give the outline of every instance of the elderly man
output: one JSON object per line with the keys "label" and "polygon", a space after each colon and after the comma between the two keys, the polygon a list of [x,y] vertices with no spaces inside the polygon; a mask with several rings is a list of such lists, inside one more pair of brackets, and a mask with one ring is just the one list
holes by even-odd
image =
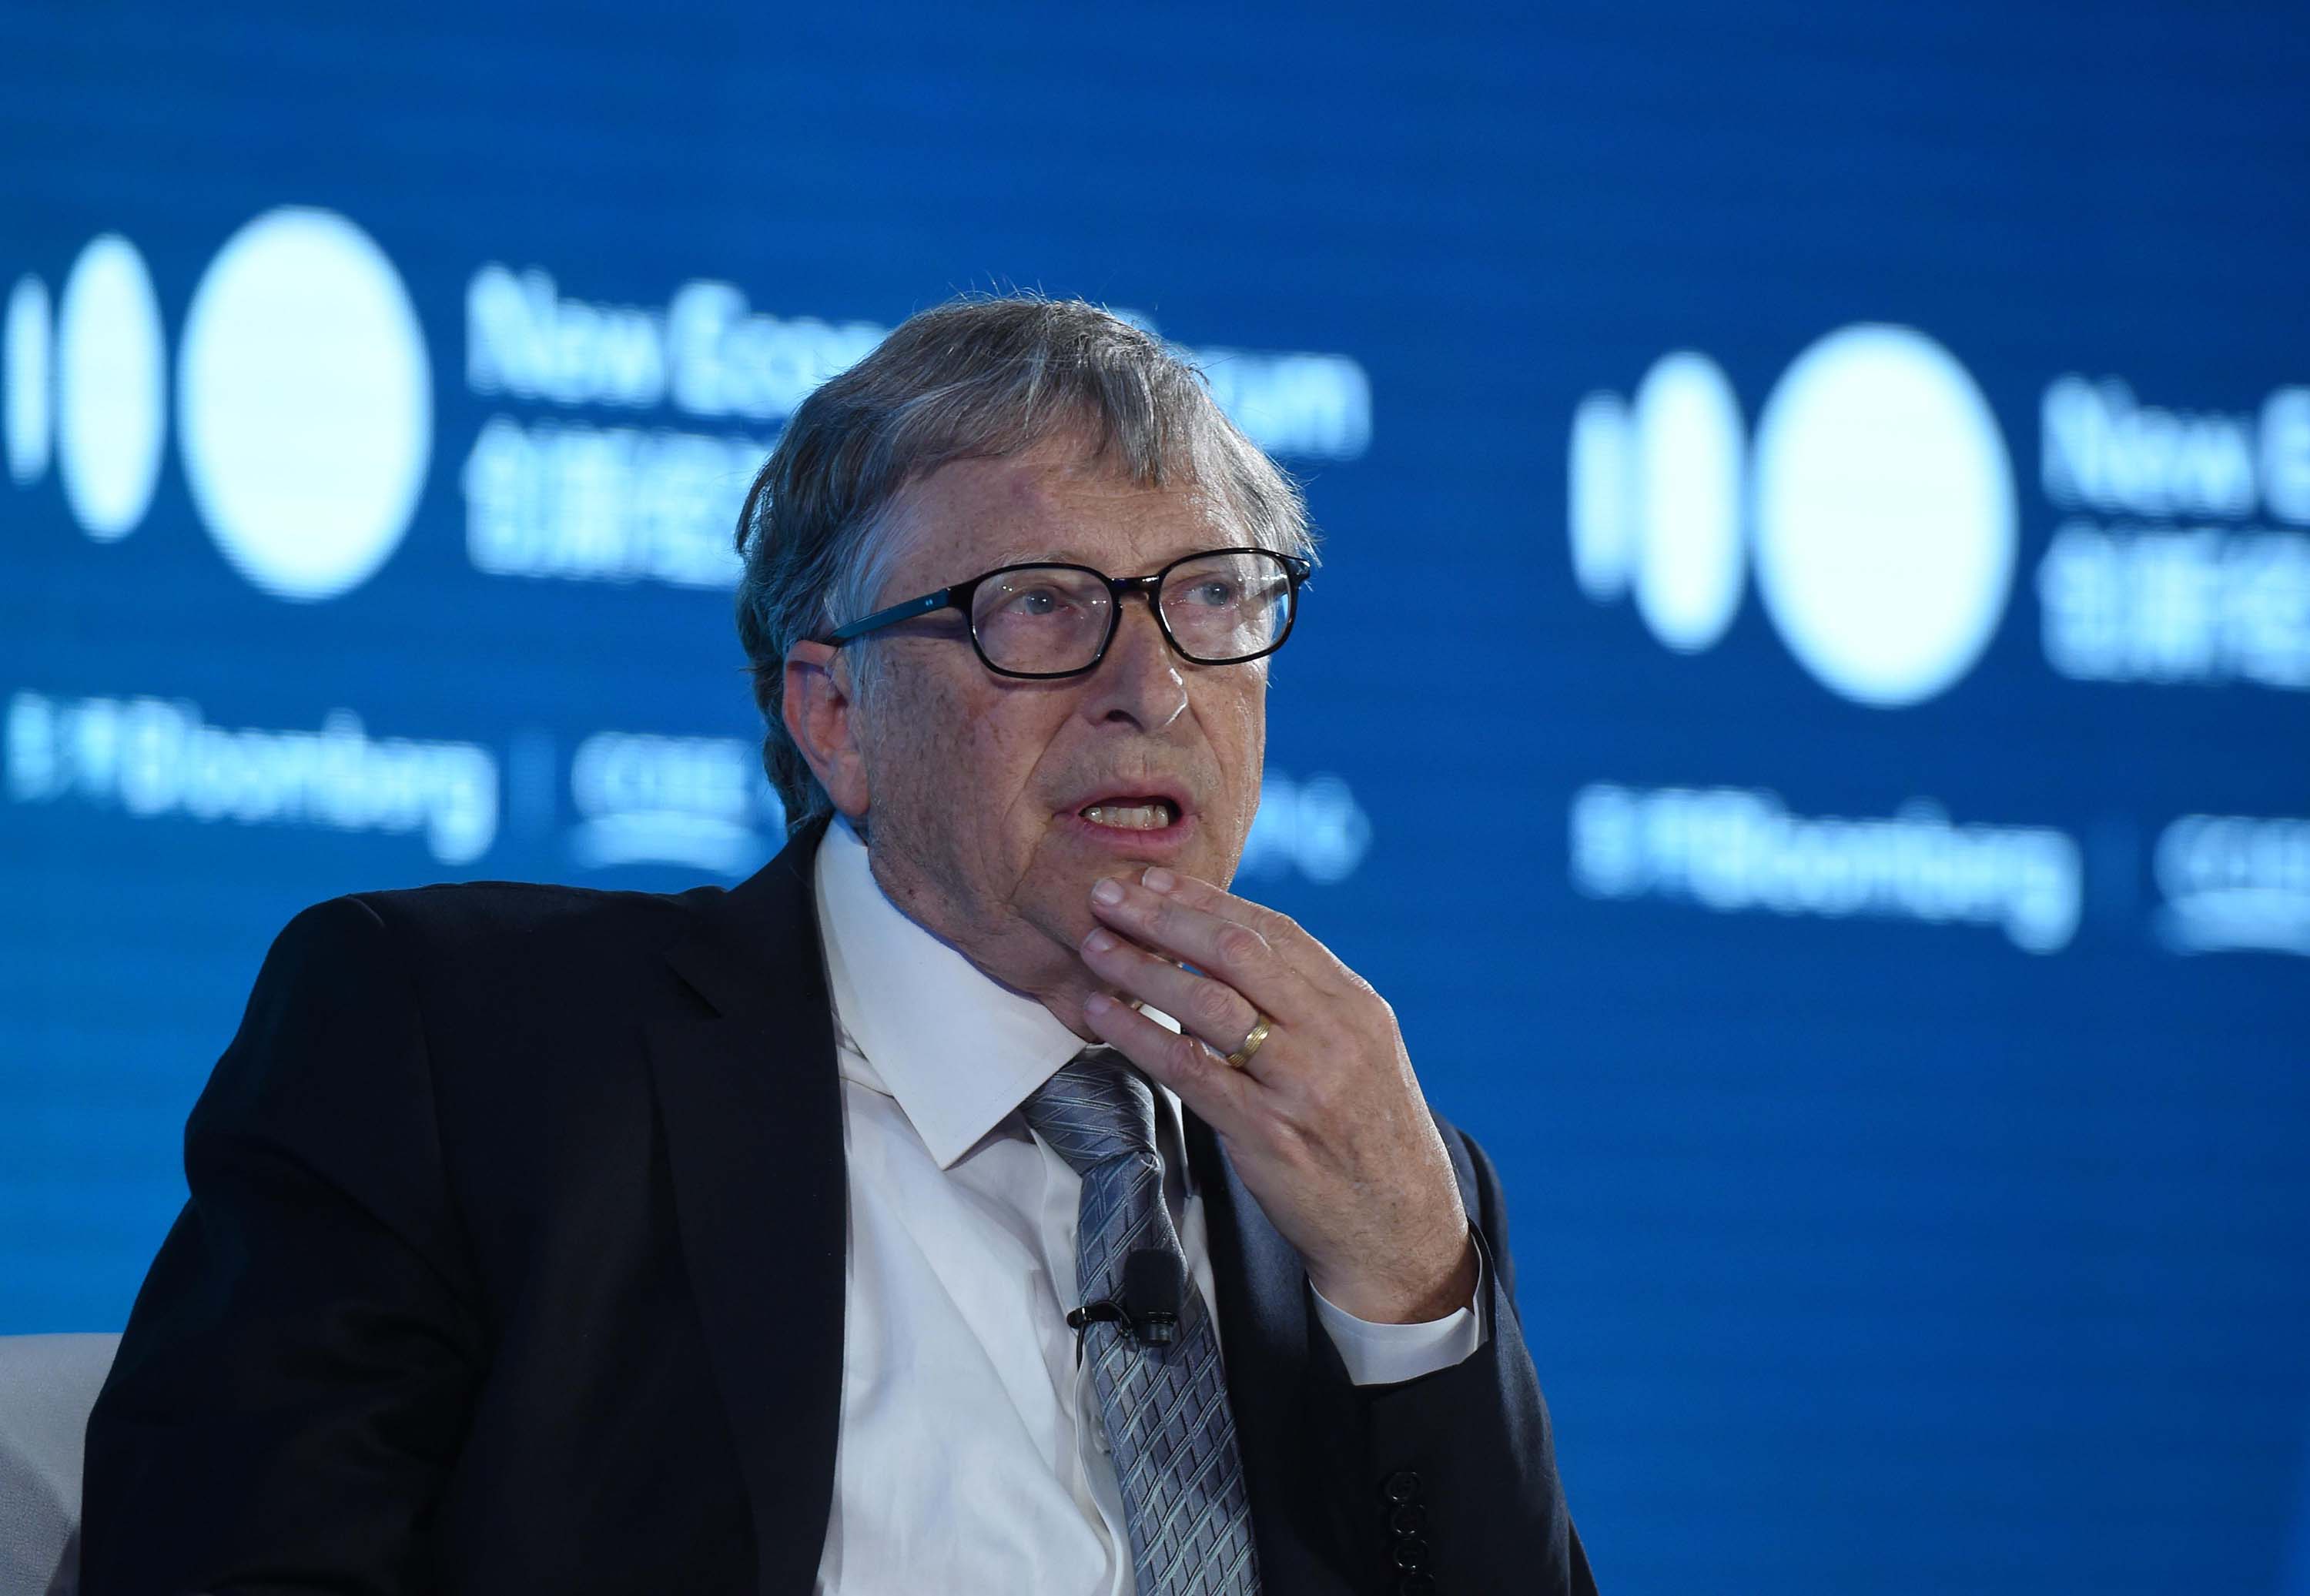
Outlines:
{"label": "elderly man", "polygon": [[187,1132],[190,1201],[149,1275],[89,1433],[84,1570],[91,1596],[166,1592],[1565,1592],[1594,1589],[1556,1478],[1547,1418],[1519,1324],[1498,1182],[1476,1145],[1428,1110],[1388,1004],[1298,925],[1227,890],[1258,802],[1269,657],[1290,638],[1312,550],[1297,493],[1158,343],[1085,304],[996,299],[925,312],[803,404],[755,483],[741,521],[740,629],[768,724],[765,763],[794,822],[787,847],[742,886],[657,896],[490,882],[353,895],[307,909],[279,937]]}

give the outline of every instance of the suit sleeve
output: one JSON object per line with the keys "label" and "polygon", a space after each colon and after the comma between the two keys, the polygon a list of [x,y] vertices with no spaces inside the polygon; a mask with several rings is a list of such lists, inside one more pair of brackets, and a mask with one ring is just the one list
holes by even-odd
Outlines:
{"label": "suit sleeve", "polygon": [[1333,1387],[1333,1402],[1353,1413],[1345,1428],[1360,1442],[1350,1453],[1361,1468],[1341,1482],[1349,1497],[1342,1519],[1352,1544],[1351,1566],[1373,1571],[1367,1589],[1374,1593],[1532,1592],[1535,1596],[1594,1596],[1594,1584],[1557,1472],[1550,1418],[1521,1327],[1502,1196],[1495,1170],[1472,1137],[1449,1130],[1445,1136],[1467,1201],[1483,1263],[1483,1317],[1489,1333],[1472,1356],[1446,1368],[1394,1384],[1352,1386],[1326,1335],[1312,1335],[1316,1360]]}
{"label": "suit sleeve", "polygon": [[458,1450],[486,1345],[470,1288],[471,1262],[447,1195],[426,1044],[414,992],[385,924],[361,899],[343,897],[303,911],[279,935],[264,963],[239,1028],[188,1119],[185,1165],[191,1195],[145,1279],[88,1429],[82,1559],[85,1596],[146,1596],[183,1591],[383,1593],[428,1589],[424,1528]]}

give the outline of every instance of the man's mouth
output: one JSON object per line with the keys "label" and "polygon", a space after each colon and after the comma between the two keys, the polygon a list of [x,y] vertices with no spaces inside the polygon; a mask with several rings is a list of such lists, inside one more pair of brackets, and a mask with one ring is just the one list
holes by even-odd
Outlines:
{"label": "man's mouth", "polygon": [[1081,819],[1094,825],[1125,830],[1151,831],[1166,829],[1178,820],[1178,811],[1168,799],[1153,798],[1106,800],[1088,805],[1078,811]]}

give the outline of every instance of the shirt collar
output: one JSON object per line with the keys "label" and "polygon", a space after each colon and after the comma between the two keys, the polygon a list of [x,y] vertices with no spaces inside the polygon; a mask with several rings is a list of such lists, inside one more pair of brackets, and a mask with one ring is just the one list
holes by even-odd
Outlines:
{"label": "shirt collar", "polygon": [[1038,1001],[988,978],[958,950],[908,917],[883,892],[870,870],[868,849],[845,818],[838,815],[827,829],[815,863],[816,894],[836,1020],[868,1063],[863,1072],[846,1056],[843,1072],[894,1098],[942,1168],[950,1167],[1019,1106],[1029,1094],[1086,1045]]}

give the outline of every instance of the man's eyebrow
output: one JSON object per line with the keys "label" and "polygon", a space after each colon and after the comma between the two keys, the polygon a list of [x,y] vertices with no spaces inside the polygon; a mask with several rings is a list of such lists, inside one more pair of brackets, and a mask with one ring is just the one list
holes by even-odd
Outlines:
{"label": "man's eyebrow", "polygon": [[984,572],[1022,565],[1072,565],[1103,570],[1098,561],[1080,551],[1044,544],[1015,546],[998,550],[986,558],[986,562],[958,580]]}
{"label": "man's eyebrow", "polygon": [[[989,570],[1021,564],[1061,564],[1081,566],[1103,571],[1107,568],[1095,557],[1065,544],[1005,545],[990,557],[988,565],[980,568]],[[1220,548],[1244,546],[1249,540],[1231,543],[1225,535],[1214,533],[1209,541],[1197,541],[1193,546],[1184,547],[1145,566],[1146,573],[1188,555]],[[1107,572],[1111,575],[1145,574],[1137,572]]]}

